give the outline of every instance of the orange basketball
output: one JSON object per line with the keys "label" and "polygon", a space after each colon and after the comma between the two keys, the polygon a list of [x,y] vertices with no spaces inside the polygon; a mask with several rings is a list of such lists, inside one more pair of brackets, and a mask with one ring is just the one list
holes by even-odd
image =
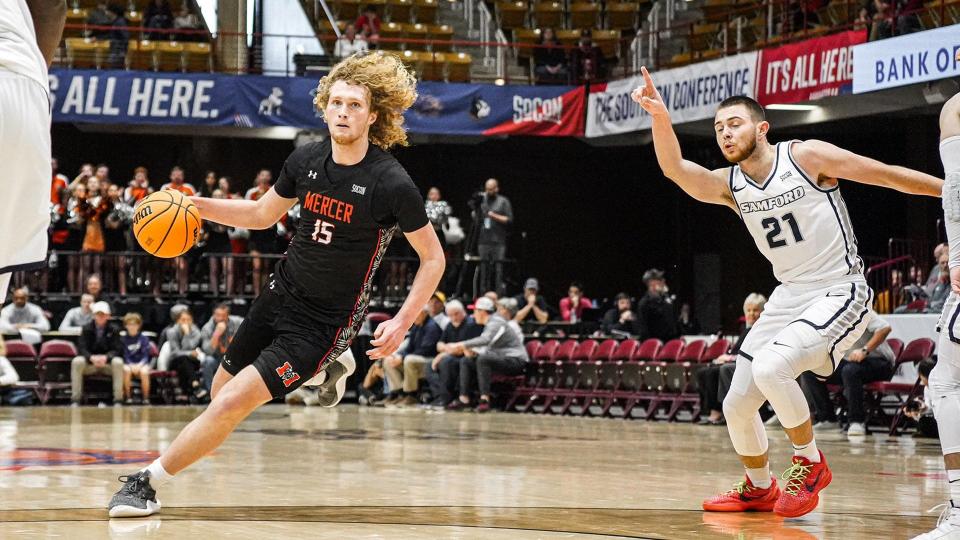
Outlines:
{"label": "orange basketball", "polygon": [[171,189],[154,193],[140,201],[136,206],[133,221],[133,232],[137,240],[144,250],[158,257],[169,258],[180,256],[194,246],[198,239],[201,227],[201,221],[199,212],[194,204],[180,192]]}

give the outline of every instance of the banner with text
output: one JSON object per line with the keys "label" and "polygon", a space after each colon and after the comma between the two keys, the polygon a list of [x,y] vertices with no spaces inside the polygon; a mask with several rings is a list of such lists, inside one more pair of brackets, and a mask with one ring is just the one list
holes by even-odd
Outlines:
{"label": "banner with text", "polygon": [[861,93],[952,77],[960,76],[960,24],[862,44],[854,48],[855,59],[853,76],[853,93]]}
{"label": "banner with text", "polygon": [[763,105],[793,103],[850,93],[853,79],[853,69],[852,52],[854,45],[866,42],[866,31],[850,31],[769,49],[762,50],[757,77],[757,100]]}
{"label": "banner with text", "polygon": [[[55,70],[50,75],[54,122],[227,126],[250,128],[286,126],[308,129],[323,128],[323,121],[312,105],[317,79],[303,77],[236,76],[219,74],[194,74],[96,70]],[[504,86],[423,82],[418,85],[419,98],[405,116],[409,132],[424,134],[582,136],[586,92],[583,87],[563,86]]]}
{"label": "banner with text", "polygon": [[[654,72],[651,75],[669,110],[674,123],[688,122],[713,117],[717,104],[728,97],[738,95],[753,96],[758,52],[751,52],[677,68]],[[591,86],[588,101],[586,136],[592,137],[636,131],[650,128],[651,118],[630,96],[631,90],[643,84],[643,77],[638,75],[630,78]]]}

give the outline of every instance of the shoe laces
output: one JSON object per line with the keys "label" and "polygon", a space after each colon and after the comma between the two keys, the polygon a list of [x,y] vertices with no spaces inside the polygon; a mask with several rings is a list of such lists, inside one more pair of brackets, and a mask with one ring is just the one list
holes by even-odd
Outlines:
{"label": "shoe laces", "polygon": [[140,492],[145,487],[146,481],[145,475],[137,473],[139,474],[119,476],[118,480],[124,484],[120,491],[123,493],[136,494]]}
{"label": "shoe laces", "polygon": [[736,493],[739,495],[743,495],[744,493],[748,493],[755,490],[756,488],[748,484],[746,480],[740,480],[739,482],[735,483],[733,489],[732,489],[726,493],[731,494]]}
{"label": "shoe laces", "polygon": [[[960,508],[953,506],[951,502],[942,503],[928,510],[928,513],[940,512],[935,529],[939,530],[941,526],[947,524],[955,526],[960,526]],[[957,521],[954,523],[952,519],[954,513],[956,513]]]}
{"label": "shoe laces", "polygon": [[783,490],[789,495],[796,496],[802,489],[804,480],[812,469],[813,465],[804,465],[800,462],[795,462],[780,476],[786,483]]}

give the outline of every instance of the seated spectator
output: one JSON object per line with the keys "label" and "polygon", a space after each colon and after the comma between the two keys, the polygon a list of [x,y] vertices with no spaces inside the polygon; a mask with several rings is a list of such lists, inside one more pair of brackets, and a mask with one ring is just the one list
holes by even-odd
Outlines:
{"label": "seated spectator", "polygon": [[603,332],[609,335],[614,333],[618,333],[634,335],[638,334],[638,330],[637,317],[633,310],[632,301],[631,297],[626,293],[621,292],[615,298],[615,306],[606,312],[602,321],[601,327]]}
{"label": "seated spectator", "polygon": [[0,403],[6,402],[9,403],[10,394],[16,384],[20,379],[18,374],[6,356],[6,349],[2,336],[0,336]]}
{"label": "seated spectator", "polygon": [[446,295],[440,291],[436,291],[428,302],[427,307],[430,316],[438,325],[442,331],[445,330],[449,323],[449,319],[445,312]]}
{"label": "seated spectator", "polygon": [[940,243],[935,247],[933,252],[934,256],[933,258],[935,262],[928,275],[923,287],[928,296],[932,295],[934,289],[939,281],[941,271],[939,262],[943,253],[948,253],[949,248],[947,243]]}
{"label": "seated spectator", "polygon": [[[113,16],[108,7],[108,3],[99,1],[93,8],[89,10],[86,22],[87,27],[107,27],[112,25],[113,20]],[[95,28],[87,31],[88,36],[98,39],[106,39],[110,34],[110,30],[106,28]]]}
{"label": "seated spectator", "polygon": [[363,53],[369,50],[366,39],[363,35],[358,35],[356,26],[352,24],[348,24],[341,36],[336,42],[334,49],[334,55],[338,60],[343,59],[357,53]]}
{"label": "seated spectator", "polygon": [[93,295],[85,293],[80,297],[80,305],[69,309],[59,327],[59,331],[63,333],[74,333],[79,334],[84,326],[90,323],[93,319],[92,307],[94,300]]}
{"label": "seated spectator", "polygon": [[169,366],[171,354],[170,351],[171,345],[166,342],[167,334],[178,325],[178,320],[181,312],[190,308],[186,304],[179,303],[172,306],[169,311],[170,319],[170,324],[163,329],[158,335],[158,345],[160,348],[156,366],[158,371],[167,371],[171,368]]}
{"label": "seated spectator", "polygon": [[885,341],[891,330],[890,324],[878,316],[873,318],[860,338],[848,351],[826,383],[822,382],[810,372],[805,372],[801,377],[800,381],[805,393],[813,400],[817,424],[826,423],[826,427],[833,427],[837,421],[836,412],[830,399],[826,384],[842,385],[847,408],[848,436],[865,436],[864,385],[876,381],[887,380],[893,375],[895,358],[892,349]]}
{"label": "seated spectator", "polygon": [[95,374],[112,376],[113,386],[113,401],[116,406],[122,404],[124,371],[123,348],[119,328],[110,322],[111,312],[110,306],[104,302],[96,302],[92,308],[94,316],[93,321],[84,326],[80,335],[77,346],[79,355],[72,360],[71,373],[71,400],[74,405],[78,405],[82,402],[84,377]]}
{"label": "seated spectator", "polygon": [[203,29],[198,16],[192,12],[188,3],[184,1],[173,20],[173,28],[177,30],[186,30],[186,32],[181,32],[173,34],[174,37],[182,41],[202,41],[202,35],[194,31]]}
{"label": "seated spectator", "polygon": [[13,290],[13,302],[0,309],[0,332],[11,334],[17,333],[22,329],[30,329],[40,332],[46,332],[50,330],[50,323],[43,311],[38,305],[29,302],[29,292],[27,288],[21,287]]}
{"label": "seated spectator", "polygon": [[176,372],[181,389],[190,399],[191,403],[201,403],[207,399],[209,392],[203,387],[198,376],[200,368],[201,346],[202,337],[199,329],[194,323],[193,316],[189,309],[180,310],[176,324],[166,330],[166,341],[170,346],[170,369]]}
{"label": "seated spectator", "polygon": [[880,314],[886,314],[893,313],[896,308],[907,304],[907,295],[903,283],[903,272],[897,269],[893,269],[890,273],[890,284],[888,288],[877,293],[874,303],[874,310]]}
{"label": "seated spectator", "polygon": [[595,81],[602,79],[606,76],[605,69],[606,71],[605,59],[600,48],[592,42],[591,30],[585,29],[582,33],[577,47],[572,50],[570,54],[570,69],[575,81],[583,83]]}
{"label": "seated spectator", "polygon": [[[696,373],[701,402],[701,411],[709,411],[709,416],[701,420],[701,424],[721,425],[725,423],[723,418],[722,404],[732,378],[740,345],[763,311],[767,298],[757,293],[750,293],[743,303],[744,325],[739,336],[736,341],[727,352],[716,359],[708,366]],[[721,378],[724,374],[727,378],[725,384],[721,386]]]}
{"label": "seated spectator", "polygon": [[366,6],[354,25],[356,30],[359,31],[360,35],[369,41],[379,39],[379,31],[381,27],[381,20],[378,15],[376,6],[371,4]]}
{"label": "seated spectator", "polygon": [[638,304],[638,312],[639,334],[641,339],[655,338],[665,342],[680,336],[680,331],[678,327],[678,320],[673,296],[669,294],[663,271],[656,269],[650,269],[643,274],[643,282],[647,288],[647,292]]}
{"label": "seated spectator", "polygon": [[142,396],[141,403],[148,404],[150,396],[150,386],[151,362],[150,351],[151,346],[149,338],[141,333],[143,320],[139,313],[132,312],[125,315],[123,319],[126,335],[120,337],[123,345],[124,362],[123,371],[123,388],[125,403],[129,405],[133,404],[132,393],[132,377],[138,377],[141,383],[141,390]]}
{"label": "seated spectator", "polygon": [[936,363],[933,359],[927,358],[918,363],[917,367],[920,383],[923,388],[923,397],[911,399],[901,409],[906,416],[917,422],[918,433],[922,436],[935,439],[939,437],[939,431],[932,407],[933,402],[929,388],[929,376]]}
{"label": "seated spectator", "polygon": [[462,303],[456,300],[452,300],[444,306],[450,323],[443,332],[437,345],[437,353],[433,360],[427,373],[427,378],[433,399],[430,405],[435,408],[444,408],[452,401],[459,377],[459,371],[461,355],[451,353],[454,344],[481,336],[482,327],[469,318]]}
{"label": "seated spectator", "polygon": [[560,45],[553,28],[542,28],[539,46],[533,49],[534,69],[537,83],[565,83],[567,79],[567,63],[566,52]]}
{"label": "seated spectator", "polygon": [[86,279],[84,292],[92,296],[95,302],[104,301],[106,300],[103,294],[103,287],[101,277],[97,274],[92,274]]}
{"label": "seated spectator", "polygon": [[949,268],[949,251],[942,252],[938,260],[938,265],[940,269],[938,280],[931,293],[926,310],[929,313],[940,313],[951,291],[950,275]]}
{"label": "seated spectator", "polygon": [[201,330],[201,349],[205,356],[201,364],[204,387],[210,392],[214,376],[223,359],[229,345],[243,321],[242,317],[231,315],[230,310],[230,304],[222,303],[216,306],[210,319]]}
{"label": "seated spectator", "polygon": [[568,296],[560,300],[559,307],[561,318],[565,322],[576,323],[582,320],[584,309],[592,309],[592,303],[588,298],[584,297],[582,290],[582,284],[575,282],[568,287]]}
{"label": "seated spectator", "polygon": [[390,397],[384,401],[384,406],[412,407],[419,404],[417,397],[420,379],[423,375],[428,359],[432,359],[436,352],[438,342],[442,333],[438,324],[431,318],[426,305],[418,315],[409,333],[407,344],[399,352],[384,359],[383,364],[385,375],[390,385]]}
{"label": "seated spectator", "polygon": [[539,295],[539,283],[537,279],[533,278],[528,278],[525,283],[523,295],[519,295],[514,298],[519,308],[514,320],[519,323],[523,323],[531,316],[538,323],[545,323],[549,318],[548,306],[542,295]]}
{"label": "seated spectator", "polygon": [[[149,3],[143,18],[144,27],[154,29],[168,29],[172,27],[173,23],[173,15],[171,7],[168,0],[154,0]],[[148,39],[152,40],[171,39],[172,34],[157,32],[149,32]]]}
{"label": "seated spectator", "polygon": [[481,336],[451,345],[450,354],[462,355],[460,366],[460,400],[452,402],[448,408],[458,409],[467,406],[470,402],[470,394],[475,376],[480,397],[475,412],[482,413],[489,411],[491,407],[490,402],[492,376],[496,373],[507,375],[522,375],[529,360],[523,341],[522,331],[513,319],[517,311],[517,302],[511,298],[504,299],[495,304],[487,298],[481,298],[476,303],[474,315],[477,324],[485,325]]}

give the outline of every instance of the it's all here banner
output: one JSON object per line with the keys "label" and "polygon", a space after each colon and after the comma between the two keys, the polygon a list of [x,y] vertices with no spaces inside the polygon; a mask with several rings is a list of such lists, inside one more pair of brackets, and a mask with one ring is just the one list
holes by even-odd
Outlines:
{"label": "it's all here banner", "polygon": [[[229,126],[252,128],[283,126],[312,129],[325,127],[313,104],[317,79],[304,77],[274,77],[245,75],[164,73],[112,70],[55,70],[50,71],[50,81],[53,121],[86,123]],[[585,89],[581,86],[524,86],[422,82],[417,86],[418,100],[405,116],[406,125],[411,133],[465,135],[495,135],[582,136],[584,132]]]}
{"label": "it's all here banner", "polygon": [[770,49],[765,49],[761,52],[757,80],[756,98],[762,105],[795,103],[848,93],[852,90],[854,69],[853,54],[854,46],[867,40],[866,30],[844,32]]}

